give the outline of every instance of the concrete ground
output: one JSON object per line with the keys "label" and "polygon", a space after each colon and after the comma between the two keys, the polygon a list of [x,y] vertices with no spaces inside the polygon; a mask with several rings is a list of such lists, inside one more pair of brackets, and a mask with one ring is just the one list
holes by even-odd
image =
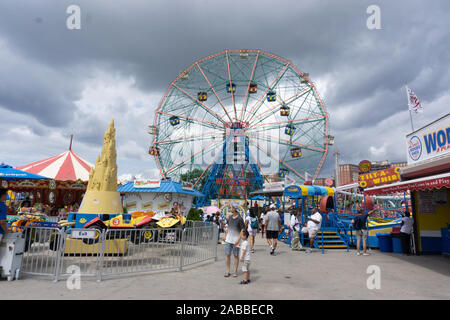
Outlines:
{"label": "concrete ground", "polygon": [[[324,255],[320,250],[309,254],[291,251],[288,245],[280,243],[275,256],[270,255],[266,241],[258,234],[255,248],[256,252],[251,256],[251,284],[240,285],[243,275],[239,267],[239,278],[224,278],[225,267],[223,245],[218,248],[219,255],[217,263],[213,261],[178,272],[168,272],[108,278],[101,282],[97,282],[93,279],[83,279],[79,290],[68,290],[65,279],[55,283],[47,279],[24,276],[19,280],[9,282],[1,280],[0,299],[121,299],[200,299],[204,300],[217,299],[235,300],[240,299],[262,299],[266,300],[277,299],[450,299],[450,259],[438,256],[405,256],[397,254],[382,253],[373,249],[370,256],[356,256],[354,249],[349,252],[328,250]],[[369,266],[378,266],[380,271],[380,289],[368,290],[367,281],[371,274],[366,273]]]}

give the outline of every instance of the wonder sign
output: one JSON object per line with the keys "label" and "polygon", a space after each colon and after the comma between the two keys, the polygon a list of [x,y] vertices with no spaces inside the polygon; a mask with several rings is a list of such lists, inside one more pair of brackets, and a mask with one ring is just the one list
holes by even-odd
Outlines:
{"label": "wonder sign", "polygon": [[382,170],[360,175],[359,180],[360,186],[363,188],[376,186],[388,184],[400,181],[399,175],[400,167],[393,168]]}

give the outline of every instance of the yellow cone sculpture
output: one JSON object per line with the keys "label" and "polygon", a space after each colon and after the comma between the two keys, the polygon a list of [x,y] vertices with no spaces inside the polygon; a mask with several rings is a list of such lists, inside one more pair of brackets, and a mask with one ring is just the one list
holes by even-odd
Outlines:
{"label": "yellow cone sculpture", "polygon": [[80,213],[105,214],[123,214],[123,209],[119,192],[117,192],[117,168],[116,159],[115,136],[114,120],[112,120],[104,136],[104,141],[101,153],[97,158],[94,168],[90,171],[87,189],[80,207],[78,211]]}

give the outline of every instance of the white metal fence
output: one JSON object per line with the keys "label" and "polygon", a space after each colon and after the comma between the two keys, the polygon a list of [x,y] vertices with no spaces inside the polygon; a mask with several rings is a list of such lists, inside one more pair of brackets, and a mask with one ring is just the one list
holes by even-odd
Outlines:
{"label": "white metal fence", "polygon": [[48,276],[56,280],[71,276],[76,268],[81,277],[92,277],[100,281],[105,277],[173,269],[181,271],[183,267],[195,264],[212,259],[217,259],[217,250],[218,228],[211,223],[203,226],[167,229],[158,228],[154,229],[103,230],[83,229],[71,229],[70,232],[63,229],[54,228],[28,227],[23,231],[26,241],[21,270],[21,274]]}

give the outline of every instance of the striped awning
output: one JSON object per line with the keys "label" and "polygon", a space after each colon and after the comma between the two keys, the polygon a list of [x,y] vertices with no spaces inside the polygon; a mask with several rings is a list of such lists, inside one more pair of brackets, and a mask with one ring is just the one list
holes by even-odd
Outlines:
{"label": "striped awning", "polygon": [[68,180],[75,181],[79,179],[83,181],[88,181],[90,170],[94,166],[77,155],[73,151],[69,150],[57,156],[52,157],[26,165],[15,168],[20,170],[57,180],[64,181]]}
{"label": "striped awning", "polygon": [[321,186],[299,185],[293,185],[284,189],[284,195],[287,196],[292,197],[315,196],[334,196],[334,191],[332,188]]}

